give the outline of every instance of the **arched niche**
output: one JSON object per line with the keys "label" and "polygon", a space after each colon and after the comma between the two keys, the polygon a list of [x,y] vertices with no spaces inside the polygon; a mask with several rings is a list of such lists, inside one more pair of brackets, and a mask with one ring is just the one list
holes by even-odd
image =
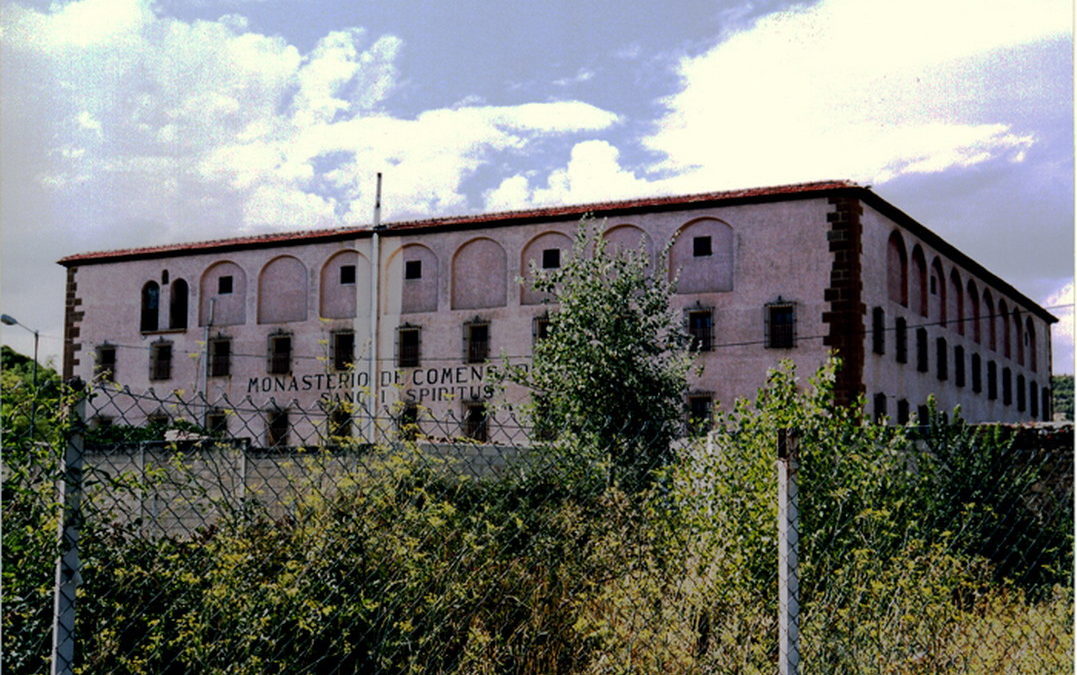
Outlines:
{"label": "arched niche", "polygon": [[987,335],[987,340],[988,348],[994,351],[998,351],[998,345],[997,324],[995,318],[995,305],[990,291],[985,288],[982,297],[982,322]]}
{"label": "arched niche", "polygon": [[960,335],[965,335],[966,320],[964,298],[965,295],[963,285],[959,274],[957,270],[953,269],[950,274],[950,288],[947,297],[947,315],[950,321],[950,327]]}
{"label": "arched niche", "polygon": [[540,269],[555,269],[560,267],[570,254],[572,249],[572,240],[562,232],[548,231],[534,237],[525,245],[521,254],[520,272],[525,281],[521,289],[521,304],[528,305],[538,304],[549,299],[546,294],[538,292],[532,289],[529,282],[532,277],[532,267]]}
{"label": "arched niche", "polygon": [[639,227],[629,224],[621,224],[604,231],[603,237],[607,243],[607,250],[611,253],[616,253],[620,251],[636,251],[643,250],[649,263],[653,262],[654,253],[652,240],[648,234]]}
{"label": "arched niche", "polygon": [[942,325],[946,325],[947,319],[947,279],[943,271],[943,267],[939,258],[935,257],[932,262],[930,271],[931,309],[930,318]]}
{"label": "arched niche", "polygon": [[1005,302],[1000,299],[997,304],[995,315],[993,322],[997,326],[998,338],[1001,343],[1001,350],[1004,357],[1011,358],[1010,325],[1010,318],[1008,308]]}
{"label": "arched niche", "polygon": [[439,268],[439,259],[432,249],[420,244],[407,244],[394,253],[387,263],[386,274],[392,284],[400,283],[400,313],[434,312],[438,310]]}
{"label": "arched niche", "polygon": [[1013,332],[1015,352],[1014,357],[1018,365],[1024,365],[1024,351],[1025,339],[1024,324],[1019,311],[1016,307],[1012,311]]}
{"label": "arched niche", "polygon": [[453,257],[451,267],[451,303],[453,309],[473,309],[505,306],[507,302],[507,255],[500,244],[488,238],[477,238],[467,242],[457,249]]}
{"label": "arched niche", "polygon": [[369,316],[370,302],[369,284],[370,276],[370,265],[366,257],[351,249],[345,249],[335,253],[322,265],[319,282],[319,313],[321,317],[333,319],[356,317],[357,310],[361,316]]}
{"label": "arched niche", "polygon": [[981,316],[982,310],[978,290],[973,280],[971,278],[967,284],[967,301],[969,325],[973,340],[979,345],[982,341],[982,333]]}
{"label": "arched niche", "polygon": [[285,255],[273,259],[263,267],[259,277],[258,287],[257,322],[263,324],[303,321],[307,320],[308,284],[306,266],[296,257]]}
{"label": "arched niche", "polygon": [[711,218],[701,218],[687,223],[676,233],[669,260],[669,273],[671,278],[677,277],[677,292],[681,294],[707,292],[733,291],[734,241],[732,226],[722,221]]}
{"label": "arched niche", "polygon": [[913,249],[911,260],[911,268],[909,297],[914,305],[913,309],[923,316],[928,316],[928,289],[926,260],[923,251],[917,244]]}
{"label": "arched niche", "polygon": [[240,266],[230,261],[222,261],[209,266],[201,277],[199,299],[199,325],[211,325],[215,326],[238,325],[245,323],[246,297],[246,274]]}
{"label": "arched niche", "polygon": [[908,260],[904,242],[899,232],[893,231],[889,238],[887,246],[887,280],[888,296],[891,301],[896,302],[904,306],[908,307]]}

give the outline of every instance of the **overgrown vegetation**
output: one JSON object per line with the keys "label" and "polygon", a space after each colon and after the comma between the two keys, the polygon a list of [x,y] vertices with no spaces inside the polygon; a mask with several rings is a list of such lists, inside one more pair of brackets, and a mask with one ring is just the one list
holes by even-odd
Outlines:
{"label": "overgrown vegetation", "polygon": [[1062,420],[1074,421],[1074,375],[1052,375],[1051,379],[1053,400],[1053,409],[1055,414],[1061,416]]}

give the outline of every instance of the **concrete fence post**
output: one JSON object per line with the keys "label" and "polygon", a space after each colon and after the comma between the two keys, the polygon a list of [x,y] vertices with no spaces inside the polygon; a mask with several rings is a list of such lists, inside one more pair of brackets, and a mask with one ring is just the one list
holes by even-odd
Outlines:
{"label": "concrete fence post", "polygon": [[82,489],[84,440],[83,436],[86,402],[85,396],[81,396],[71,409],[72,429],[68,436],[60,470],[59,500],[63,510],[59,524],[58,538],[60,546],[55,575],[53,641],[51,671],[52,675],[69,675],[73,673],[75,645],[75,610],[76,590],[79,583],[79,555],[78,548],[80,505]]}
{"label": "concrete fence post", "polygon": [[799,583],[798,568],[799,546],[799,522],[797,477],[798,465],[798,440],[795,431],[786,429],[779,432],[777,465],[778,471],[779,617],[779,674],[784,675],[796,675],[799,671],[800,660],[799,643]]}

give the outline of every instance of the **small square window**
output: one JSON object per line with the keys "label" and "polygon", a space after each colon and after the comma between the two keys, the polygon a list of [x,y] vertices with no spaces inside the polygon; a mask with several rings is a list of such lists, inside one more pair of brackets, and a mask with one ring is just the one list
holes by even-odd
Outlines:
{"label": "small square window", "polygon": [[340,285],[354,285],[356,282],[356,265],[347,264],[340,267]]}
{"label": "small square window", "polygon": [[561,267],[561,253],[560,249],[553,248],[555,249],[546,249],[542,251],[542,269],[556,269]]}
{"label": "small square window", "polygon": [[225,275],[218,278],[218,294],[221,295],[229,294],[233,293],[233,277],[230,275]]}
{"label": "small square window", "polygon": [[411,260],[405,261],[404,274],[405,280],[417,280],[422,278],[422,260]]}
{"label": "small square window", "polygon": [[693,238],[693,257],[704,257],[712,255],[712,241],[710,236],[698,236]]}
{"label": "small square window", "polygon": [[351,331],[341,331],[332,333],[332,356],[334,369],[339,370],[346,370],[352,367],[355,359],[354,354],[354,344],[355,346],[354,333]]}
{"label": "small square window", "polygon": [[205,429],[212,435],[226,435],[228,432],[228,418],[226,413],[220,409],[212,409],[206,414],[205,421]]}
{"label": "small square window", "polygon": [[421,328],[414,326],[398,327],[398,353],[397,366],[403,368],[420,366],[420,346]]}

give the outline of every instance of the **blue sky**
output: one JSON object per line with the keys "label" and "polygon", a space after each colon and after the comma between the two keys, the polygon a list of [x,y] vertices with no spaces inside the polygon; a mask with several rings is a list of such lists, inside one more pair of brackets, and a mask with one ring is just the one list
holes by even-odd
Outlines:
{"label": "blue sky", "polygon": [[[1072,3],[1053,0],[738,2],[418,2],[126,0],[0,3],[0,234],[3,246],[1,310],[42,331],[43,354],[59,355],[64,273],[53,261],[72,252],[369,222],[375,172],[385,171],[385,217],[399,219],[836,178],[862,181],[1064,319],[1055,329],[1055,371],[1073,373],[1073,126]],[[28,352],[28,335],[7,328],[3,341]]]}

